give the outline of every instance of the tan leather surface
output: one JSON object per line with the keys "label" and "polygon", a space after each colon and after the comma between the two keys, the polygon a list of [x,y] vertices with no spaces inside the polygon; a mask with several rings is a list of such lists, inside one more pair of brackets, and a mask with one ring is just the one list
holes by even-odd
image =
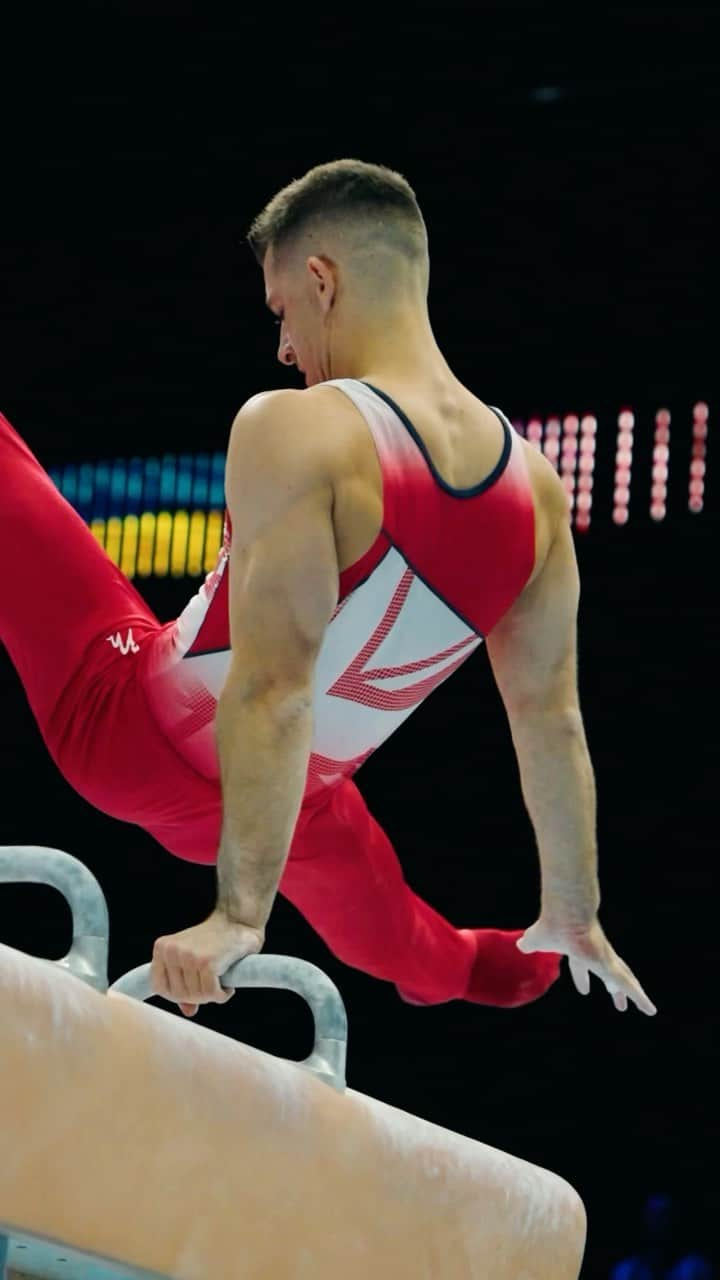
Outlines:
{"label": "tan leather surface", "polygon": [[182,1280],[487,1280],[577,1280],[584,1242],[584,1213],[576,1193],[555,1175],[357,1093],[339,1094],[300,1069],[160,1009],[114,994],[104,996],[51,965],[0,945],[0,1130],[4,1138],[0,1175],[0,1221]]}

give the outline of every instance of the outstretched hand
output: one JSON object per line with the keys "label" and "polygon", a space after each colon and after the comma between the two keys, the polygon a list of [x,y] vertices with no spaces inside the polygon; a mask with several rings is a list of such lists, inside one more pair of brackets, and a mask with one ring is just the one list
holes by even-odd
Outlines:
{"label": "outstretched hand", "polygon": [[657,1010],[627,966],[611,947],[597,919],[583,929],[564,927],[545,922],[542,917],[517,940],[518,949],[525,954],[549,951],[566,955],[575,986],[580,994],[587,995],[590,990],[590,972],[602,980],[611,996],[616,1009],[621,1012],[626,1011],[629,998],[645,1015],[653,1016]]}

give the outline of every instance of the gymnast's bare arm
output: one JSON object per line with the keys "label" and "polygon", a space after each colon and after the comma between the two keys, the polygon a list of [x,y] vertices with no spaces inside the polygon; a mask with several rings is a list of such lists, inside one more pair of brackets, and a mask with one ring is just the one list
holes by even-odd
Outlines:
{"label": "gymnast's bare arm", "polygon": [[226,467],[226,500],[232,524],[229,582],[231,664],[217,705],[216,728],[223,801],[223,820],[218,862],[218,906],[230,919],[264,930],[287,856],[304,789],[312,739],[312,702],[315,662],[338,598],[339,580],[333,521],[332,453],[313,391],[280,390],[256,396],[241,409],[232,428]]}
{"label": "gymnast's bare arm", "polygon": [[595,782],[579,704],[576,647],[579,575],[567,512],[567,498],[556,475],[543,484],[543,518],[550,520],[549,548],[543,566],[486,640],[493,673],[506,709],[518,763],[523,795],[536,835],[541,868],[541,910],[539,920],[519,943],[521,951],[554,950],[569,956],[571,973],[579,992],[588,993],[590,971],[602,978],[619,1011],[625,1011],[628,997],[646,1014],[656,1011],[628,968],[613,952],[597,920],[600,897],[597,864]]}
{"label": "gymnast's bare arm", "polygon": [[542,868],[543,907],[548,915],[558,916],[567,924],[582,925],[592,920],[600,904],[595,836],[596,804],[594,778],[579,705],[576,671],[576,625],[579,596],[579,577],[566,507],[562,519],[554,517],[555,533],[543,568],[489,635],[486,643],[491,665],[507,714],[519,765],[523,794],[536,833]]}

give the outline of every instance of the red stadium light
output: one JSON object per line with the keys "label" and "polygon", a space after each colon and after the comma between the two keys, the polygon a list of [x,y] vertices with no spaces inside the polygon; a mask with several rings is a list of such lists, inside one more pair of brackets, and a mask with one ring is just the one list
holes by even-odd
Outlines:
{"label": "red stadium light", "polygon": [[651,475],[652,479],[651,490],[650,515],[654,521],[659,522],[665,518],[667,511],[667,485],[670,453],[669,446],[670,433],[669,429],[670,415],[668,411],[659,410],[655,417],[655,428]]}
{"label": "red stadium light", "polygon": [[542,422],[537,418],[532,418],[528,421],[527,428],[526,437],[529,443],[539,450],[541,450],[541,445],[543,434]]}
{"label": "red stadium light", "polygon": [[546,420],[544,436],[543,451],[544,455],[557,471],[558,468],[558,461],[560,454],[560,444],[561,426],[560,419],[555,416],[551,416]]}
{"label": "red stadium light", "polygon": [[618,429],[616,442],[615,470],[612,519],[616,525],[623,525],[628,522],[631,484],[634,435],[634,413],[628,409],[623,409],[618,416]]}
{"label": "red stadium light", "polygon": [[577,487],[577,495],[575,505],[575,528],[580,532],[586,532],[589,528],[591,521],[593,478],[595,462],[595,437],[597,430],[597,418],[593,415],[586,413],[579,422],[579,449]]}
{"label": "red stadium light", "polygon": [[[571,519],[575,507],[576,487],[576,473],[578,454],[579,417],[574,414],[568,414],[562,419],[562,424],[558,423],[560,429],[560,444],[559,473],[568,498],[568,511]],[[548,419],[548,428],[552,422],[557,419]]]}
{"label": "red stadium light", "polygon": [[691,451],[691,458],[689,470],[688,507],[691,513],[698,514],[703,510],[705,480],[709,408],[705,402],[697,402],[693,408],[693,441]]}

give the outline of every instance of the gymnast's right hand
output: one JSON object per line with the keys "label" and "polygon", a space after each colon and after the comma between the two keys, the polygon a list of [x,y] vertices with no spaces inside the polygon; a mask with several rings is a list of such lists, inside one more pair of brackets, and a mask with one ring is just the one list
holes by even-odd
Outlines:
{"label": "gymnast's right hand", "polygon": [[518,949],[526,954],[549,951],[567,955],[573,981],[580,994],[587,995],[590,990],[590,973],[593,973],[603,981],[618,1011],[625,1012],[629,999],[645,1014],[652,1016],[657,1010],[629,968],[615,952],[608,941],[597,917],[588,925],[581,927],[567,927],[543,920],[542,914],[537,922],[527,930],[517,942]]}

